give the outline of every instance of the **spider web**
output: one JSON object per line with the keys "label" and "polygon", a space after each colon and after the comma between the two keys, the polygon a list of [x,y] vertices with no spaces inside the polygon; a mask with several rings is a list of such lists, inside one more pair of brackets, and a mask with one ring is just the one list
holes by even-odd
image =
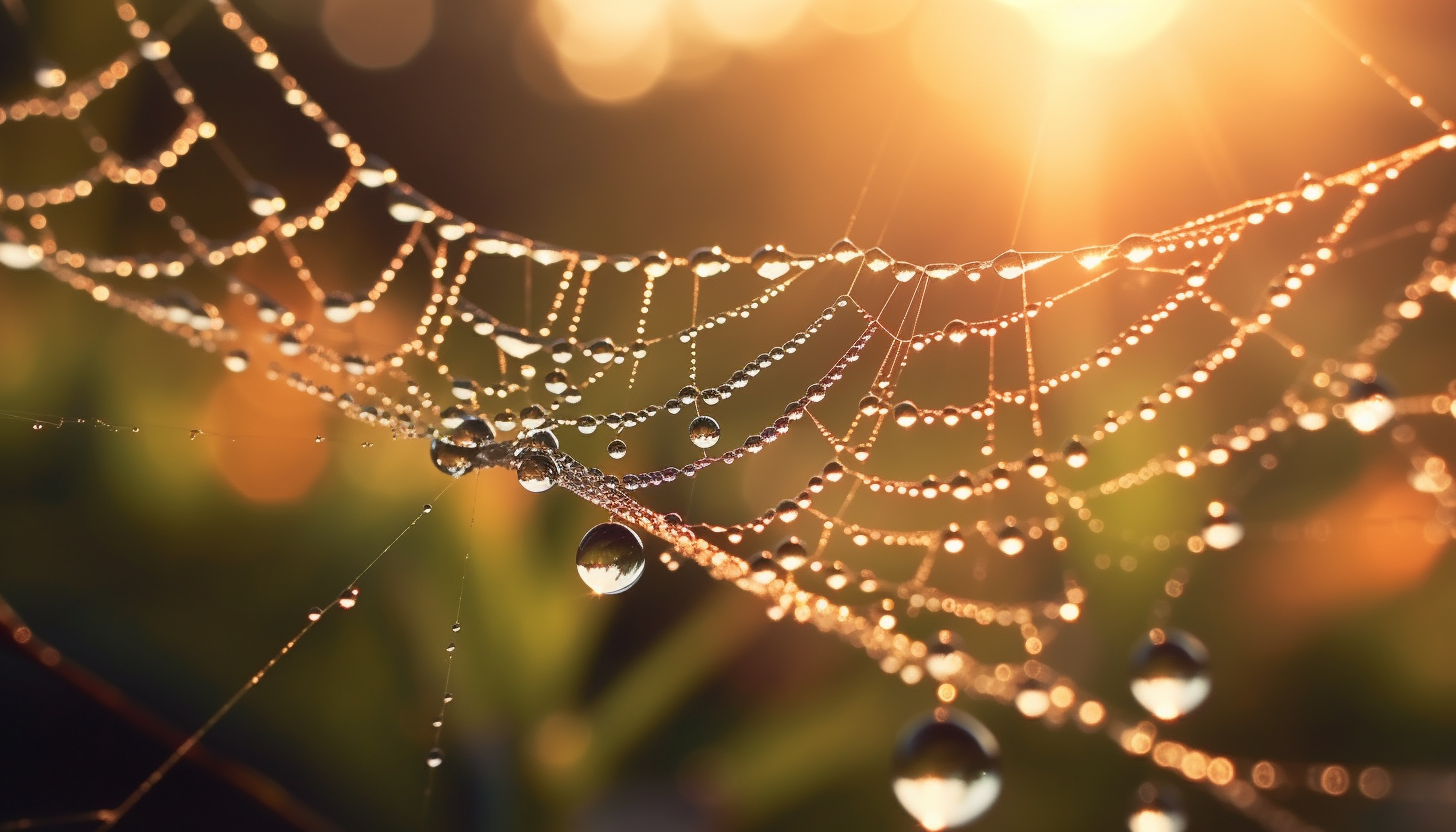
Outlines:
{"label": "spider web", "polygon": [[[397,440],[431,440],[436,463],[449,473],[508,468],[531,490],[563,489],[666,543],[665,569],[689,563],[761,600],[768,614],[838,636],[905,683],[929,688],[934,705],[989,698],[1046,723],[1103,735],[1151,766],[1206,788],[1267,829],[1310,828],[1276,799],[1275,784],[1296,784],[1319,794],[1443,800],[1431,776],[1357,764],[1308,765],[1233,755],[1172,740],[1170,728],[1125,712],[1038,656],[1074,630],[1094,596],[1076,567],[1160,570],[1168,576],[1148,627],[1160,638],[1201,557],[1247,533],[1237,509],[1303,432],[1384,433],[1409,465],[1411,486],[1432,499],[1421,533],[1443,545],[1456,531],[1456,493],[1435,445],[1449,440],[1453,370],[1402,339],[1449,301],[1454,279],[1443,257],[1456,225],[1449,189],[1418,187],[1448,180],[1453,126],[1370,58],[1361,59],[1438,126],[1431,139],[1330,176],[1307,174],[1290,188],[1164,229],[1063,251],[1008,251],[959,262],[909,263],[852,234],[819,252],[764,249],[600,254],[475,224],[413,188],[402,173],[355,142],[228,2],[214,2],[210,11],[145,22],[130,3],[115,8],[136,46],[80,79],[38,70],[42,93],[4,108],[0,123],[48,120],[73,127],[95,162],[58,181],[0,192],[6,214],[0,260],[11,270],[41,270],[93,300],[215,355],[228,371],[263,374]],[[318,193],[282,193],[252,175],[169,54],[183,27],[222,25],[312,133],[321,159]],[[174,123],[152,153],[123,157],[86,114],[138,74],[162,81],[175,108]],[[93,248],[68,236],[69,210],[115,185],[155,220],[125,252]],[[358,577],[122,803],[83,818],[116,825],[325,614],[352,605]],[[1358,298],[1365,311],[1333,322],[1306,296],[1323,291]],[[472,413],[494,426],[493,442],[463,450],[450,432]],[[752,500],[703,500],[695,485],[732,477]],[[231,225],[201,214],[200,192],[238,203]],[[709,416],[715,442],[695,449],[688,424]],[[1372,257],[1406,254],[1405,273],[1365,267]],[[1191,500],[1177,481],[1210,482],[1216,500]],[[337,277],[363,261],[377,277],[366,285]],[[369,242],[335,261],[341,240]],[[8,416],[47,425],[51,417],[15,412]]]}

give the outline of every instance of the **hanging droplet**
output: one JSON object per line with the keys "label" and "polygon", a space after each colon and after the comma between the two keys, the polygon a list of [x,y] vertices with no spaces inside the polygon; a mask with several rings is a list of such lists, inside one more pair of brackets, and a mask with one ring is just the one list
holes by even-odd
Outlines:
{"label": "hanging droplet", "polygon": [[825,583],[828,588],[836,591],[844,589],[849,584],[849,575],[842,565],[836,562],[826,572],[825,579]]}
{"label": "hanging droplet", "polygon": [[286,202],[279,191],[274,187],[266,183],[254,181],[247,189],[248,206],[251,212],[260,217],[269,217],[283,211],[286,206]]}
{"label": "hanging droplet", "polygon": [[543,380],[543,386],[550,393],[554,395],[560,395],[566,392],[570,385],[569,378],[564,371],[557,369],[546,374]]}
{"label": "hanging droplet", "polygon": [[719,440],[721,433],[718,423],[711,417],[704,415],[699,415],[692,420],[689,426],[688,434],[691,442],[700,449],[707,449],[713,447]]}
{"label": "hanging droplet", "polygon": [[762,551],[750,558],[748,564],[748,576],[756,583],[762,586],[768,586],[776,580],[786,577],[786,571],[774,559],[771,552]]}
{"label": "hanging droplet", "polygon": [[435,215],[430,202],[420,194],[412,191],[408,191],[401,187],[397,187],[392,190],[387,209],[390,216],[397,221],[402,223],[433,222]]}
{"label": "hanging droplet", "polygon": [[941,536],[941,548],[946,552],[950,554],[958,554],[964,550],[966,545],[964,537],[956,524],[952,523],[950,527]]}
{"label": "hanging droplet", "polygon": [[948,339],[957,344],[964,342],[968,337],[970,333],[970,327],[965,321],[958,319],[954,319],[946,324],[943,331]]}
{"label": "hanging droplet", "polygon": [[351,297],[342,293],[335,292],[326,296],[323,305],[323,315],[326,320],[335,323],[346,323],[352,320],[358,314],[358,307]]}
{"label": "hanging droplet", "polygon": [[1035,453],[1024,462],[1024,470],[1031,478],[1039,480],[1045,478],[1049,472],[1049,467],[1047,463],[1040,453]]}
{"label": "hanging droplet", "polygon": [[982,816],[995,802],[1000,792],[999,747],[994,737],[979,721],[960,711],[942,708],[911,724],[903,731],[897,744],[893,765],[893,790],[902,807],[927,830],[935,831],[967,824]]}
{"label": "hanging droplet", "polygon": [[142,41],[138,46],[138,53],[144,60],[151,61],[161,60],[169,55],[171,50],[170,45],[166,40],[154,37]]}
{"label": "hanging droplet", "polygon": [[1011,477],[1010,472],[1003,466],[999,465],[990,473],[990,480],[993,487],[997,490],[1005,490],[1009,488],[1011,484]]}
{"label": "hanging droplet", "polygon": [[896,405],[894,409],[894,418],[897,425],[906,428],[913,426],[919,419],[920,413],[916,405],[912,402],[908,401],[904,401]]}
{"label": "hanging droplet", "polygon": [[838,241],[831,246],[829,253],[830,257],[841,263],[846,263],[858,257],[862,256],[862,252],[849,238],[845,238]]}
{"label": "hanging droplet", "polygon": [[873,272],[878,273],[883,271],[892,265],[894,261],[883,250],[878,247],[873,247],[865,252],[865,265]]}
{"label": "hanging droplet", "polygon": [[1133,810],[1129,817],[1128,826],[1130,832],[1183,832],[1187,827],[1187,822],[1177,793],[1170,788],[1157,786],[1151,783],[1144,783],[1137,790]]}
{"label": "hanging droplet", "polygon": [[465,409],[457,405],[451,405],[441,410],[439,420],[440,426],[448,430],[452,430],[460,426],[466,418],[472,415]]}
{"label": "hanging droplet", "polygon": [[1068,466],[1077,469],[1084,467],[1089,462],[1089,456],[1087,450],[1078,440],[1074,439],[1065,446],[1063,453],[1063,458]]}
{"label": "hanging droplet", "polygon": [[615,346],[611,338],[601,338],[593,341],[586,349],[587,355],[595,362],[603,365],[611,363],[615,355]]}
{"label": "hanging droplet", "polygon": [[661,277],[671,269],[672,259],[666,252],[658,251],[643,254],[638,261],[645,275],[654,278]]}
{"label": "hanging droplet", "polygon": [[233,372],[242,372],[247,369],[249,362],[249,357],[246,351],[240,349],[231,351],[224,357],[223,361],[225,368]]}
{"label": "hanging droplet", "polygon": [[773,557],[786,571],[793,572],[804,566],[809,561],[809,553],[800,539],[796,536],[792,536],[778,544]]}
{"label": "hanging droplet", "polygon": [[50,89],[55,89],[64,85],[67,80],[67,73],[56,63],[48,59],[40,59],[35,62],[33,73],[33,78],[36,84],[43,88]]}
{"label": "hanging droplet", "polygon": [[1156,244],[1153,239],[1145,235],[1138,235],[1134,234],[1126,237],[1117,244],[1117,253],[1129,262],[1135,264],[1139,264],[1149,259],[1156,252]]}
{"label": "hanging droplet", "polygon": [[1203,522],[1201,534],[1203,540],[1210,547],[1217,550],[1226,550],[1238,544],[1244,536],[1245,528],[1237,511],[1221,502],[1215,501],[1208,505],[1207,514]]}
{"label": "hanging droplet", "polygon": [[426,763],[429,768],[438,768],[443,762],[443,751],[439,748],[433,748],[427,753]]}
{"label": "hanging droplet", "polygon": [[606,522],[593,527],[587,532],[579,543],[576,560],[579,575],[591,590],[600,595],[616,594],[627,590],[636,583],[644,571],[646,558],[642,542],[634,530],[618,522]]}
{"label": "hanging droplet", "polygon": [[430,514],[432,511],[432,505],[427,503],[423,505],[422,510],[422,514]]}
{"label": "hanging droplet", "polygon": [[1026,272],[1025,263],[1021,254],[1014,250],[1007,250],[992,260],[991,267],[1000,277],[1010,280],[1020,277]]}
{"label": "hanging droplet", "polygon": [[613,459],[622,459],[627,454],[627,446],[625,442],[619,438],[610,441],[607,447],[607,453]]}
{"label": "hanging droplet", "polygon": [[1380,429],[1395,415],[1395,405],[1391,391],[1381,379],[1373,379],[1368,381],[1351,381],[1349,385],[1349,393],[1344,404],[1344,416],[1351,426],[1361,433],[1368,434]]}
{"label": "hanging droplet", "polygon": [[949,630],[942,630],[926,643],[926,654],[924,660],[925,672],[938,682],[946,682],[967,667],[967,657],[962,651],[963,643],[959,635]]}
{"label": "hanging droplet", "polygon": [[1305,172],[1295,186],[1302,198],[1308,201],[1317,201],[1325,194],[1326,188],[1322,179],[1317,173]]}
{"label": "hanging droplet", "polygon": [[1211,684],[1207,669],[1208,651],[1197,638],[1181,630],[1154,631],[1142,637],[1133,654],[1133,677],[1130,685],[1134,698],[1156,718],[1166,721],[1174,720],[1196,709],[1208,696]]}
{"label": "hanging droplet", "polygon": [[471,415],[460,420],[458,424],[450,433],[448,439],[450,443],[463,448],[480,448],[494,441],[494,433],[488,423],[478,417]]}
{"label": "hanging droplet", "polygon": [[792,259],[782,246],[766,246],[753,255],[751,265],[755,272],[764,279],[776,279],[788,273],[792,265]]}
{"label": "hanging droplet", "polygon": [[730,269],[730,263],[718,245],[694,250],[689,257],[689,268],[698,278],[706,278],[715,276]]}
{"label": "hanging droplet", "polygon": [[461,631],[461,624],[458,620],[451,625],[451,631],[457,633]]}
{"label": "hanging droplet", "polygon": [[1020,684],[1014,700],[1014,705],[1023,716],[1033,719],[1039,718],[1047,713],[1051,705],[1051,698],[1046,686],[1037,679],[1028,677]]}
{"label": "hanging droplet", "polygon": [[307,616],[308,620],[312,622],[318,621],[323,616],[323,610],[317,607],[313,607],[308,611]]}
{"label": "hanging droplet", "polygon": [[474,449],[460,447],[445,440],[437,438],[431,440],[430,447],[431,460],[440,471],[457,478],[469,472],[473,466],[476,453]]}
{"label": "hanging droplet", "polygon": [[356,176],[360,185],[369,188],[377,188],[394,182],[397,178],[397,173],[394,168],[382,159],[371,154],[365,156],[363,163],[356,171]]}
{"label": "hanging droplet", "polygon": [[354,608],[357,604],[359,593],[358,588],[351,588],[342,592],[337,601],[338,605],[341,609],[348,610]]}
{"label": "hanging droplet", "polygon": [[997,548],[1004,554],[1010,557],[1018,556],[1026,548],[1026,537],[1015,525],[1007,525],[997,534]]}
{"label": "hanging droplet", "polygon": [[518,481],[525,489],[534,493],[541,493],[553,487],[561,474],[555,461],[544,452],[532,452],[523,456],[518,463],[517,468]]}

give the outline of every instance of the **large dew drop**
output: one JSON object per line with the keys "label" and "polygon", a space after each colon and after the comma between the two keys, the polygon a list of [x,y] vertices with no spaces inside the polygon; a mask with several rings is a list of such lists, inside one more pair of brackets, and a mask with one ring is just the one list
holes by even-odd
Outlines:
{"label": "large dew drop", "polygon": [[432,440],[430,446],[431,459],[439,470],[453,477],[460,477],[471,470],[477,451],[472,448],[461,447],[439,438]]}
{"label": "large dew drop", "polygon": [[693,419],[689,426],[689,437],[692,443],[699,448],[706,449],[713,447],[720,439],[720,428],[717,422],[711,417],[702,414]]}
{"label": "large dew drop", "polygon": [[1211,685],[1207,667],[1208,654],[1204,645],[1194,636],[1181,630],[1155,631],[1144,636],[1135,649],[1133,657],[1133,676],[1130,687],[1134,697],[1147,711],[1160,720],[1169,721],[1180,718],[1200,706],[1209,694]]}
{"label": "large dew drop", "polygon": [[548,490],[554,486],[560,474],[557,464],[547,453],[537,451],[525,454],[519,461],[517,467],[518,480],[525,489],[534,493],[540,493]]}
{"label": "large dew drop", "polygon": [[1239,514],[1232,508],[1221,502],[1215,501],[1209,504],[1207,514],[1202,524],[1201,536],[1208,547],[1218,550],[1226,550],[1236,545],[1243,539],[1245,530]]}
{"label": "large dew drop", "polygon": [[906,727],[898,742],[893,767],[893,791],[901,804],[925,829],[933,831],[963,826],[982,816],[995,802],[1000,792],[999,747],[994,737],[979,721],[959,711],[942,708]]}
{"label": "large dew drop", "polygon": [[1344,407],[1345,419],[1360,433],[1371,433],[1383,427],[1395,414],[1396,410],[1392,394],[1386,385],[1379,380],[1351,382],[1349,395]]}
{"label": "large dew drop", "polygon": [[643,545],[639,537],[631,528],[617,522],[607,522],[593,527],[584,536],[579,544],[576,558],[577,568],[582,579],[596,594],[609,595],[624,592],[637,582],[644,570],[646,559]]}
{"label": "large dew drop", "polygon": [[1134,808],[1128,819],[1129,832],[1184,832],[1187,826],[1186,817],[1183,812],[1177,794],[1169,788],[1161,788],[1151,783],[1144,783],[1138,788]]}

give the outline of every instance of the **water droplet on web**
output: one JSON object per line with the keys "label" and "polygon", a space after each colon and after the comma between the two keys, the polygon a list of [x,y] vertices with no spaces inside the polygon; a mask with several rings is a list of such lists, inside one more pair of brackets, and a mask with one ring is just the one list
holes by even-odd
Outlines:
{"label": "water droplet on web", "polygon": [[1117,253],[1129,262],[1135,264],[1139,264],[1149,259],[1156,252],[1156,244],[1149,236],[1133,234],[1126,237],[1117,244]]}
{"label": "water droplet on web", "polygon": [[701,415],[693,419],[689,426],[688,434],[691,442],[700,449],[707,449],[713,447],[719,440],[721,432],[718,423],[712,417]]}
{"label": "water droplet on web", "polygon": [[936,681],[946,682],[966,667],[966,656],[962,651],[962,641],[959,635],[949,630],[941,630],[935,637],[927,641],[924,662],[925,671]]}
{"label": "water droplet on web", "polygon": [[335,323],[346,323],[350,321],[357,315],[358,307],[351,297],[342,293],[331,293],[324,299],[323,314],[326,320]]}
{"label": "water droplet on web", "polygon": [[36,84],[43,88],[50,89],[55,89],[64,85],[67,80],[67,75],[60,65],[50,59],[39,59],[34,63],[33,78]]}
{"label": "water droplet on web", "polygon": [[765,246],[753,255],[751,266],[760,277],[767,279],[776,279],[787,274],[791,267],[792,260],[782,247]]}
{"label": "water droplet on web", "polygon": [[576,559],[578,572],[582,579],[593,592],[603,595],[617,594],[628,589],[637,582],[645,568],[646,558],[642,542],[634,530],[620,523],[610,522],[596,525],[586,533],[579,544]]}
{"label": "water droplet on web", "polygon": [[1368,381],[1351,381],[1349,385],[1349,393],[1344,406],[1344,415],[1349,424],[1361,433],[1371,433],[1383,427],[1395,414],[1395,405],[1391,391],[1383,381],[1376,379]]}
{"label": "water droplet on web", "polygon": [[322,617],[323,613],[322,608],[314,607],[308,611],[307,616],[308,620],[312,622],[317,621]]}
{"label": "water droplet on web", "polygon": [[1026,537],[1016,526],[1008,525],[997,534],[997,547],[1003,554],[1012,557],[1020,554],[1026,548]]}
{"label": "water droplet on web", "polygon": [[689,267],[696,276],[702,278],[712,277],[726,271],[730,268],[730,263],[719,246],[695,249],[689,256]]}
{"label": "water droplet on web", "polygon": [[970,333],[970,326],[964,321],[959,319],[955,319],[947,323],[944,329],[945,335],[954,343],[961,343],[965,341]]}
{"label": "water droplet on web", "polygon": [[459,423],[451,432],[448,440],[451,444],[465,448],[480,448],[494,441],[494,433],[490,427],[484,420],[472,415],[461,419]]}
{"label": "water droplet on web", "polygon": [[1129,832],[1183,832],[1187,827],[1186,817],[1182,809],[1177,793],[1168,787],[1160,787],[1150,783],[1144,783],[1138,789],[1135,797],[1134,808],[1128,819]]}
{"label": "water droplet on web", "polygon": [[1025,263],[1021,254],[1014,250],[1007,250],[992,260],[991,267],[1000,277],[1010,280],[1021,276],[1026,272]]}
{"label": "water droplet on web", "polygon": [[838,241],[832,245],[829,254],[833,259],[841,263],[846,263],[858,257],[863,256],[861,251],[849,238],[845,238]]}
{"label": "water droplet on web", "polygon": [[1170,630],[1165,633],[1157,631],[1144,635],[1133,653],[1133,676],[1130,687],[1135,699],[1153,716],[1164,721],[1174,720],[1196,709],[1208,696],[1211,684],[1207,668],[1208,651],[1197,638],[1181,630]]}
{"label": "water droplet on web", "polygon": [[1028,475],[1034,479],[1042,479],[1048,475],[1049,471],[1049,467],[1044,458],[1038,453],[1031,455],[1026,461],[1024,469]]}
{"label": "water droplet on web", "polygon": [[248,206],[250,211],[260,217],[269,217],[281,212],[286,207],[286,203],[280,192],[274,187],[266,183],[254,181],[247,189]]}
{"label": "water droplet on web", "polygon": [[342,592],[337,601],[338,605],[341,609],[348,610],[354,608],[357,604],[359,593],[358,588],[351,588]]}
{"label": "water droplet on web", "polygon": [[249,362],[249,358],[246,351],[240,349],[231,351],[224,357],[223,361],[225,368],[233,372],[242,372],[247,369]]}
{"label": "water droplet on web", "polygon": [[470,471],[473,466],[476,450],[469,448],[463,448],[442,439],[432,439],[430,445],[431,460],[439,470],[453,477],[459,477]]}
{"label": "water droplet on web", "polygon": [[517,468],[518,481],[525,489],[534,493],[540,493],[550,489],[555,485],[560,473],[557,464],[549,455],[539,452],[532,452],[523,456],[518,463]]}
{"label": "water droplet on web", "polygon": [[1078,469],[1083,467],[1089,462],[1089,457],[1087,449],[1078,441],[1074,439],[1067,444],[1063,451],[1063,459],[1069,467]]}
{"label": "water droplet on web", "polygon": [[170,44],[165,40],[158,38],[150,38],[141,42],[138,47],[138,53],[144,60],[151,61],[161,60],[169,55],[171,50]]}
{"label": "water droplet on web", "polygon": [[934,831],[967,824],[980,817],[995,803],[1001,788],[998,744],[993,736],[979,721],[960,711],[942,708],[906,727],[899,738],[894,758],[892,788],[902,807],[926,829]]}
{"label": "water droplet on web", "polygon": [[427,766],[431,768],[438,768],[443,762],[443,754],[442,750],[438,748],[434,748],[429,751],[427,755],[426,762]]}
{"label": "water droplet on web", "polygon": [[876,246],[865,252],[865,265],[873,272],[881,272],[893,264],[893,259],[883,250]]}
{"label": "water droplet on web", "polygon": [[365,156],[363,163],[359,168],[356,173],[359,184],[368,188],[377,188],[394,182],[397,178],[397,173],[393,167],[379,157],[370,154]]}
{"label": "water droplet on web", "polygon": [[594,341],[588,346],[586,351],[589,357],[597,363],[605,365],[611,363],[615,355],[615,346],[611,339],[607,338],[602,338]]}
{"label": "water droplet on web", "polygon": [[920,413],[916,405],[912,402],[908,401],[904,401],[896,405],[894,409],[894,417],[896,424],[901,427],[908,428],[914,425],[919,419]]}
{"label": "water droplet on web", "polygon": [[460,632],[462,628],[460,622],[456,621],[451,626],[451,631],[456,633]]}
{"label": "water droplet on web", "polygon": [[456,651],[456,646],[454,642],[451,642],[446,645],[445,649],[447,653],[452,653]]}
{"label": "water droplet on web", "polygon": [[625,442],[619,438],[611,440],[608,444],[607,449],[608,455],[613,459],[620,459],[624,458],[627,452],[627,446]]}
{"label": "water droplet on web", "polygon": [[1238,544],[1244,536],[1245,528],[1237,511],[1223,503],[1216,501],[1209,504],[1200,535],[1209,547],[1218,550],[1226,550]]}
{"label": "water droplet on web", "polygon": [[793,535],[779,544],[774,553],[775,560],[787,571],[792,572],[804,566],[809,561],[809,553],[799,538]]}
{"label": "water droplet on web", "polygon": [[424,504],[422,508],[422,514],[428,514],[432,512],[432,505],[428,504]]}
{"label": "water droplet on web", "polygon": [[825,583],[828,588],[835,591],[844,589],[849,584],[849,575],[842,565],[837,563],[826,569]]}

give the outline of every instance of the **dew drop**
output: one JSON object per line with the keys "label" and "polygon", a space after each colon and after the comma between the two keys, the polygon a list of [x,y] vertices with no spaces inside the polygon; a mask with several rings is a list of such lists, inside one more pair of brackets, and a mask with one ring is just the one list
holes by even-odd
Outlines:
{"label": "dew drop", "polygon": [[1130,687],[1135,699],[1153,716],[1164,721],[1174,720],[1196,709],[1208,696],[1211,684],[1207,668],[1208,651],[1197,638],[1181,630],[1170,630],[1165,633],[1157,631],[1144,635],[1133,653],[1133,676]]}
{"label": "dew drop", "polygon": [[453,477],[458,478],[471,470],[476,454],[474,449],[460,447],[445,440],[436,438],[431,440],[430,447],[431,460],[439,470]]}
{"label": "dew drop", "polygon": [[1210,547],[1217,550],[1226,550],[1238,544],[1244,538],[1245,528],[1237,511],[1221,502],[1215,501],[1209,504],[1202,526],[1201,535],[1205,543]]}
{"label": "dew drop", "polygon": [[964,342],[968,337],[970,333],[970,327],[965,321],[958,319],[954,319],[945,325],[944,330],[946,336],[954,343],[958,344]]}
{"label": "dew drop", "polygon": [[618,522],[606,522],[593,527],[584,536],[579,544],[576,559],[578,572],[582,579],[593,592],[602,595],[621,593],[632,587],[640,578],[645,568],[646,558],[642,542],[634,530]]}
{"label": "dew drop", "polygon": [[865,252],[865,265],[873,272],[878,273],[883,271],[892,265],[894,261],[883,250],[878,247],[873,247]]}
{"label": "dew drop", "polygon": [[451,626],[451,631],[457,633],[461,631],[461,625],[459,621],[455,621]]}
{"label": "dew drop", "polygon": [[829,568],[826,572],[825,583],[828,588],[836,591],[844,589],[849,584],[849,576],[843,566],[837,563]]}
{"label": "dew drop", "polygon": [[1049,472],[1049,467],[1044,458],[1038,452],[1029,457],[1025,462],[1024,469],[1029,476],[1039,480],[1045,478]]}
{"label": "dew drop", "polygon": [[1018,528],[1012,525],[1007,525],[997,534],[997,548],[1004,554],[1010,557],[1018,556],[1026,548],[1026,537]]}
{"label": "dew drop", "polygon": [[707,449],[713,447],[719,440],[721,433],[718,423],[711,416],[699,415],[693,419],[689,426],[688,434],[691,442],[700,449]]}
{"label": "dew drop", "polygon": [[1365,434],[1371,433],[1383,427],[1395,414],[1395,406],[1392,394],[1388,386],[1378,379],[1367,381],[1352,381],[1349,386],[1350,390],[1344,406],[1345,419],[1358,431]]}
{"label": "dew drop", "polygon": [[613,459],[622,459],[627,454],[627,446],[625,442],[619,438],[610,441],[607,447],[607,453]]}
{"label": "dew drop", "polygon": [[438,748],[434,748],[429,751],[426,758],[426,763],[429,768],[437,768],[443,764],[443,752]]}
{"label": "dew drop", "polygon": [[345,294],[335,292],[326,296],[323,306],[323,315],[325,319],[333,323],[347,323],[357,316],[358,307],[351,297]]}
{"label": "dew drop", "polygon": [[397,178],[397,173],[394,168],[382,159],[373,155],[366,155],[363,163],[356,172],[356,176],[360,185],[369,188],[377,188],[394,182]]}
{"label": "dew drop", "polygon": [[938,682],[947,682],[966,667],[966,656],[962,651],[963,644],[959,635],[949,630],[941,630],[936,636],[927,642],[924,663],[925,672]]}
{"label": "dew drop", "polygon": [[689,268],[698,278],[706,278],[715,276],[730,269],[730,263],[719,246],[713,246],[709,248],[700,248],[693,251],[689,257]]}
{"label": "dew drop", "polygon": [[323,613],[322,609],[313,606],[308,612],[307,617],[309,621],[313,622],[317,621],[322,617]]}
{"label": "dew drop", "polygon": [[525,489],[534,493],[541,493],[553,487],[561,474],[555,461],[547,454],[539,451],[526,454],[519,461],[517,467],[518,480]]}
{"label": "dew drop", "polygon": [[1129,262],[1135,264],[1139,264],[1149,259],[1156,252],[1156,244],[1153,239],[1145,235],[1138,235],[1134,234],[1126,237],[1117,244],[1117,253]]}
{"label": "dew drop", "polygon": [[894,418],[897,425],[904,428],[912,427],[919,419],[920,415],[920,411],[914,403],[909,401],[905,401],[896,405],[894,409]]}
{"label": "dew drop", "polygon": [[1020,277],[1026,272],[1026,266],[1023,256],[1015,250],[1007,250],[992,260],[991,267],[1001,278],[1010,280]]}
{"label": "dew drop", "polygon": [[342,592],[337,601],[338,605],[341,609],[348,610],[354,608],[357,604],[359,592],[358,588],[351,588]]}
{"label": "dew drop", "polygon": [[249,357],[246,351],[240,349],[231,351],[224,357],[223,361],[225,368],[233,372],[242,372],[247,369],[249,362]]}
{"label": "dew drop", "polygon": [[266,183],[254,181],[247,189],[247,196],[249,211],[260,217],[269,217],[281,212],[286,206],[286,202],[279,191],[274,187]]}
{"label": "dew drop", "polygon": [[1084,467],[1089,461],[1088,451],[1078,440],[1074,439],[1065,446],[1063,452],[1063,458],[1068,466],[1077,469]]}
{"label": "dew drop", "polygon": [[778,544],[773,557],[786,571],[793,572],[804,566],[809,561],[809,554],[802,542],[797,536],[792,536]]}
{"label": "dew drop", "polygon": [[849,238],[844,238],[833,244],[830,249],[829,254],[833,259],[841,263],[846,263],[858,257],[862,256],[862,252]]}
{"label": "dew drop", "polygon": [[494,433],[488,423],[478,417],[472,415],[461,419],[456,427],[451,431],[448,440],[451,444],[465,448],[480,448],[494,441]]}
{"label": "dew drop", "polygon": [[764,279],[776,279],[784,276],[790,270],[792,263],[792,258],[787,254],[782,246],[766,246],[753,255],[751,265],[755,272]]}
{"label": "dew drop", "polygon": [[424,504],[422,508],[422,514],[428,514],[432,512],[432,504]]}
{"label": "dew drop", "polygon": [[1177,793],[1166,787],[1160,787],[1150,783],[1143,783],[1137,791],[1133,809],[1128,820],[1129,832],[1183,832],[1187,827],[1186,817],[1182,809]]}
{"label": "dew drop", "polygon": [[910,725],[900,735],[893,762],[893,790],[902,807],[926,829],[932,831],[965,825],[982,816],[995,802],[1000,792],[999,747],[993,735],[978,721],[963,712],[942,708]]}

